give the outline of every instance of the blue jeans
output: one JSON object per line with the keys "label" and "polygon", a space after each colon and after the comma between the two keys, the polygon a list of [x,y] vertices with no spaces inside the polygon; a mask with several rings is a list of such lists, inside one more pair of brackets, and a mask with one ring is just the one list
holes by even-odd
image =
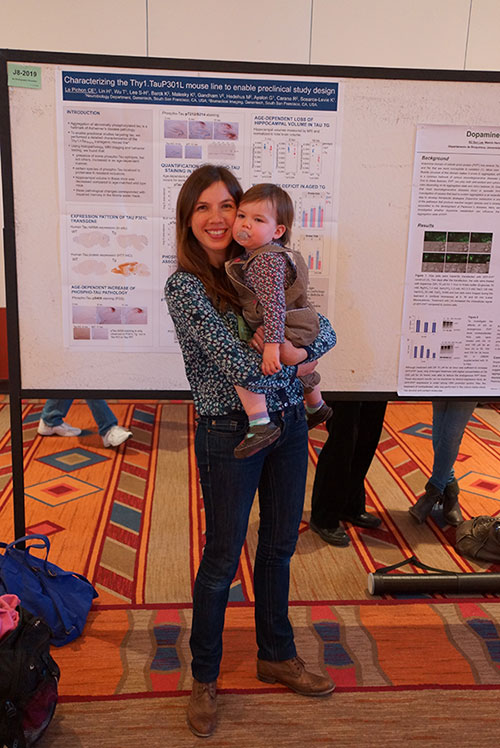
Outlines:
{"label": "blue jeans", "polygon": [[477,404],[476,402],[453,400],[432,402],[433,411],[432,438],[434,454],[433,470],[429,481],[442,492],[448,483],[452,482],[455,477],[453,466],[457,457],[465,428]]}
{"label": "blue jeans", "polygon": [[195,449],[202,487],[206,522],[206,545],[194,585],[192,630],[190,640],[193,677],[202,682],[212,682],[218,677],[222,651],[222,633],[230,586],[236,572],[247,530],[250,511],[258,487],[260,512],[259,536],[254,568],[255,622],[259,658],[276,661],[290,659],[296,655],[293,632],[288,616],[289,571],[290,561],[295,549],[303,508],[308,457],[307,448],[308,434],[303,404],[270,414],[272,421],[282,426],[281,436],[275,443],[246,459],[235,459],[233,449],[244,438],[249,422],[244,412],[218,417],[200,417],[196,434]]}
{"label": "blue jeans", "polygon": [[[85,400],[88,406],[98,427],[99,433],[102,436],[113,426],[117,425],[117,420],[114,414],[107,404],[105,400]],[[60,425],[63,421],[69,410],[73,401],[72,399],[48,399],[41,413],[41,417],[46,424],[52,427]]]}

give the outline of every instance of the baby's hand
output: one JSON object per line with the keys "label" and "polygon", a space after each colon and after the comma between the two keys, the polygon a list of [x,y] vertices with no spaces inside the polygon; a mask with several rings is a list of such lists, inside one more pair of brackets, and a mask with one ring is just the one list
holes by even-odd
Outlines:
{"label": "baby's hand", "polygon": [[271,375],[281,370],[281,366],[279,353],[280,343],[265,343],[264,347],[262,365],[262,372],[266,375]]}

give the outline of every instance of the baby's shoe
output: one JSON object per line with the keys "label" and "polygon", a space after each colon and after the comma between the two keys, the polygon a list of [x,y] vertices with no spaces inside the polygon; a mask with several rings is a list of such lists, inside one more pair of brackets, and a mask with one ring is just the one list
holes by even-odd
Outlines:
{"label": "baby's shoe", "polygon": [[260,450],[268,446],[278,439],[281,433],[281,429],[270,421],[266,423],[252,426],[246,436],[234,450],[234,456],[237,458],[244,458],[249,457],[256,453]]}
{"label": "baby's shoe", "polygon": [[308,429],[309,431],[321,423],[328,420],[332,416],[333,410],[324,401],[319,409],[312,413],[306,413],[306,417]]}

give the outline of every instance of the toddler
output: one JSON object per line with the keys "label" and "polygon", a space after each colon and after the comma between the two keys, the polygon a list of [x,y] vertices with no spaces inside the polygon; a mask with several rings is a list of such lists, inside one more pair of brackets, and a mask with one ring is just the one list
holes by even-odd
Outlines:
{"label": "toddler", "polygon": [[[238,293],[246,322],[254,330],[263,324],[264,338],[262,368],[263,374],[270,375],[281,369],[280,348],[284,364],[299,364],[306,356],[303,349],[312,343],[319,333],[319,323],[317,314],[307,299],[308,270],[301,254],[284,246],[289,241],[294,212],[292,200],[284,190],[274,184],[264,183],[251,187],[241,198],[233,228],[233,237],[245,250],[242,255],[226,263],[226,271]],[[244,440],[235,448],[234,453],[237,458],[249,457],[278,439],[281,429],[270,421],[264,395],[235,386],[249,421],[249,429]],[[323,400],[319,387],[320,375],[316,372],[300,378],[304,388],[308,428],[312,428],[330,417],[332,411]],[[286,338],[297,348],[296,355],[284,352],[282,345]]]}

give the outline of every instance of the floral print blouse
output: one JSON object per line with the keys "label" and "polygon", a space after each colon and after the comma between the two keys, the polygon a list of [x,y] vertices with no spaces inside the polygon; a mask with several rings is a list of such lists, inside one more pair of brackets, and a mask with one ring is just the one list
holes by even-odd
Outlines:
{"label": "floral print blouse", "polygon": [[[165,287],[165,297],[183,355],[186,373],[192,392],[195,408],[199,415],[226,415],[243,409],[234,385],[239,385],[251,391],[265,394],[269,412],[274,412],[303,401],[303,388],[297,377],[297,367],[283,365],[281,371],[271,376],[263,375],[261,369],[261,356],[240,339],[238,333],[238,317],[232,310],[222,314],[217,311],[208,297],[202,283],[195,275],[182,271],[177,271],[168,278]],[[336,344],[336,335],[327,319],[320,315],[320,331],[316,340],[306,348],[308,355],[307,361],[318,359]]]}

